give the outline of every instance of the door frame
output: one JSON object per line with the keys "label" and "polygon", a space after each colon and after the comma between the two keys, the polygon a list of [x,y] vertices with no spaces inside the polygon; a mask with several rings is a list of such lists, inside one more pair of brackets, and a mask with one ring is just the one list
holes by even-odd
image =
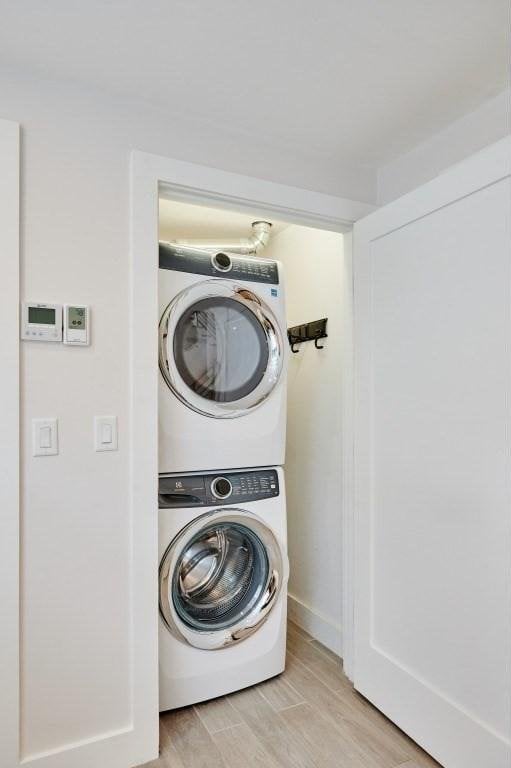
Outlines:
{"label": "door frame", "polygon": [[19,276],[20,254],[19,246],[20,142],[20,127],[18,123],[1,119],[0,124],[0,224],[0,252],[2,256],[2,276],[3,298],[0,304],[1,356],[5,364],[0,382],[0,452],[1,462],[0,485],[0,602],[2,609],[2,622],[0,634],[0,676],[3,692],[7,705],[0,720],[0,741],[6,765],[18,765],[20,724],[19,617],[20,511],[19,470],[20,432],[19,414],[20,404],[19,379]]}
{"label": "door frame", "polygon": [[[344,297],[345,332],[342,338],[343,374],[339,392],[343,399],[343,456],[341,470],[343,481],[343,582],[342,586],[344,663],[347,674],[352,675],[353,659],[353,533],[354,529],[352,496],[353,482],[353,377],[351,232],[354,222],[373,211],[372,205],[284,185],[134,150],[131,157],[131,408],[131,504],[134,522],[134,535],[148,541],[144,551],[152,553],[152,567],[143,569],[143,578],[134,587],[140,595],[135,598],[134,632],[138,626],[147,627],[153,615],[146,607],[153,604],[154,582],[150,574],[157,571],[157,517],[150,531],[136,510],[155,510],[158,430],[157,416],[158,326],[158,200],[161,193],[169,199],[251,213],[263,217],[269,214],[290,222],[346,234],[344,246]],[[145,669],[135,658],[134,686],[142,686]],[[157,625],[154,621],[152,632],[139,639],[154,649],[157,639]],[[135,572],[142,572],[135,564]]]}

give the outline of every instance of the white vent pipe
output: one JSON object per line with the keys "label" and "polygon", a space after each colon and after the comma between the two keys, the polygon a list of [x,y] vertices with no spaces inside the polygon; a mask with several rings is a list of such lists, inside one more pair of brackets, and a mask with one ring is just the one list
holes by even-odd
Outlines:
{"label": "white vent pipe", "polygon": [[247,238],[243,238],[232,240],[217,240],[219,241],[197,239],[193,240],[189,239],[184,239],[169,241],[161,241],[166,247],[177,253],[183,254],[190,253],[196,253],[197,251],[220,252],[225,251],[229,253],[244,255],[255,255],[268,244],[270,237],[271,223],[264,221],[256,221],[252,223],[252,235]]}

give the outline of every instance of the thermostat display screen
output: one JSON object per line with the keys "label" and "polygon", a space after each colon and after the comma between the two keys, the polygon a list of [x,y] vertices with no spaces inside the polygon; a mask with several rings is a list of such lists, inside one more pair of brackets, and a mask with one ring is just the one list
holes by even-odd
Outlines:
{"label": "thermostat display screen", "polygon": [[76,307],[69,307],[67,315],[68,315],[68,329],[84,329],[85,325],[85,309]]}
{"label": "thermostat display screen", "polygon": [[38,324],[55,325],[55,319],[56,313],[54,308],[28,306],[28,319],[29,323]]}

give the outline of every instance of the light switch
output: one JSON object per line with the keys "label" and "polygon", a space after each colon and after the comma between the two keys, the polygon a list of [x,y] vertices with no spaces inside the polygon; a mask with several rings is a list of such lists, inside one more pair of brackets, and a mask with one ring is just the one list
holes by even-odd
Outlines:
{"label": "light switch", "polygon": [[112,426],[108,423],[102,423],[102,430],[101,441],[104,445],[112,443]]}
{"label": "light switch", "polygon": [[58,454],[58,422],[56,418],[48,419],[32,419],[32,438],[33,456],[37,456],[54,455]]}
{"label": "light switch", "polygon": [[51,426],[41,426],[39,432],[39,448],[51,448],[52,443],[51,438]]}
{"label": "light switch", "polygon": [[110,451],[118,449],[118,441],[117,418],[116,416],[95,416],[95,423],[94,433],[95,439],[95,451]]}

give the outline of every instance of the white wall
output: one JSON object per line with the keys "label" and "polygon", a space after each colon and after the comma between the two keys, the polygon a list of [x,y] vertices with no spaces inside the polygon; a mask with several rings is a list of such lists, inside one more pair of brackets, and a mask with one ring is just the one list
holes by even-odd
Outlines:
{"label": "white wall", "polygon": [[[21,752],[23,758],[128,726],[131,716],[129,662],[130,648],[129,581],[130,577],[127,420],[128,414],[128,163],[130,143],[140,137],[140,124],[129,125],[124,116],[77,94],[52,92],[39,85],[5,83],[2,89],[2,111],[22,123],[22,231],[21,296],[28,300],[90,303],[92,308],[92,346],[81,348],[23,343],[21,362],[21,411],[22,433],[21,482],[22,567],[21,572]],[[33,417],[59,417],[60,456],[37,458],[31,457],[30,422]],[[118,453],[94,453],[92,427],[94,414],[118,414],[120,432]]]}
{"label": "white wall", "polygon": [[290,614],[319,640],[340,654],[341,650],[342,577],[341,470],[341,343],[343,238],[339,234],[292,225],[273,238],[264,255],[282,260],[285,270],[288,326],[328,316],[328,338],[323,341],[325,349],[317,351],[312,342],[301,345],[299,353],[290,355],[288,395],[288,423],[286,463],[286,483],[288,503],[288,536],[291,572],[289,586],[290,597],[289,604]]}
{"label": "white wall", "polygon": [[378,173],[378,203],[382,205],[406,193],[438,175],[452,165],[464,159],[482,148],[499,140],[511,132],[511,90],[507,89],[483,104],[474,111],[458,120],[434,136],[380,169]]}
{"label": "white wall", "polygon": [[[1,114],[22,124],[22,204],[21,297],[25,300],[91,303],[92,343],[88,349],[23,343],[21,357],[21,714],[21,756],[28,759],[129,727],[131,718],[130,665],[131,620],[129,595],[131,572],[128,499],[129,475],[128,413],[129,403],[129,163],[131,148],[210,163],[223,156],[226,168],[243,171],[241,147],[233,141],[229,158],[224,147],[207,145],[201,128],[184,132],[145,106],[116,102],[84,89],[66,89],[41,79],[35,82],[3,69],[0,74]],[[33,459],[31,452],[31,418],[56,416],[59,420],[60,455]],[[119,416],[119,452],[97,453],[93,452],[93,419],[96,414]],[[261,174],[271,178],[271,170],[259,166]]]}

